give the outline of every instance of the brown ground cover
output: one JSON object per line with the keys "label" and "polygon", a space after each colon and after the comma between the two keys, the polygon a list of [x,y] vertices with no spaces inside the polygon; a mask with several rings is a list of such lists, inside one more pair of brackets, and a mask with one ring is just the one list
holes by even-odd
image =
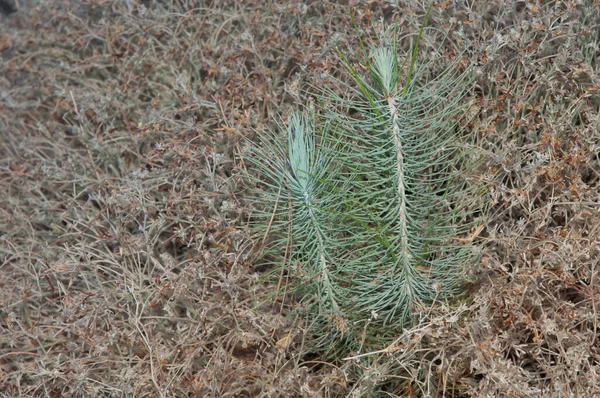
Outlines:
{"label": "brown ground cover", "polygon": [[477,80],[468,97],[472,104],[471,141],[489,156],[479,176],[491,186],[485,198],[492,211],[486,224],[467,237],[482,246],[482,258],[470,272],[464,296],[453,302],[437,302],[415,314],[415,321],[394,343],[356,359],[322,357],[310,350],[314,336],[305,333],[307,319],[287,316],[295,301],[275,296],[278,282],[260,262],[260,240],[248,233],[249,210],[242,176],[249,171],[239,156],[245,141],[310,99],[311,87],[331,84],[326,75],[342,76],[338,49],[354,61],[359,49],[354,23],[369,41],[384,24],[398,23],[401,51],[409,50],[428,4],[415,1],[276,1],[20,0],[18,13],[0,17],[0,392],[1,396],[296,397],[483,397],[600,397],[600,347],[598,323],[600,231],[600,137],[599,106],[600,5],[593,1],[436,1],[424,31],[419,58],[440,48],[448,61],[460,57],[473,64]]}

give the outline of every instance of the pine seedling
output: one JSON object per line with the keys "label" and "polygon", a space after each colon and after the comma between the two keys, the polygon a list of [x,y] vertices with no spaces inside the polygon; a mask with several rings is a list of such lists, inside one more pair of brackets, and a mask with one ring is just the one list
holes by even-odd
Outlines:
{"label": "pine seedling", "polygon": [[422,84],[417,80],[427,69],[415,67],[418,39],[405,68],[400,64],[394,41],[366,51],[362,63],[367,72],[366,76],[341,55],[354,85],[342,83],[350,94],[343,97],[330,90],[320,90],[317,97],[324,106],[309,115],[291,114],[282,138],[275,132],[264,136],[247,157],[259,170],[262,187],[257,206],[263,213],[256,218],[260,233],[268,231],[272,238],[266,246],[276,251],[286,292],[294,295],[308,310],[320,349],[337,349],[336,341],[351,350],[388,341],[428,302],[455,297],[477,250],[460,240],[478,220],[475,216],[483,211],[477,207],[482,190],[467,179],[474,162],[474,153],[467,148],[459,122],[466,112],[465,94],[471,83],[471,75],[453,64],[437,77]]}
{"label": "pine seedling", "polygon": [[[339,245],[335,238],[336,231],[331,229],[336,223],[336,214],[321,209],[331,207],[327,204],[336,200],[335,195],[325,182],[334,167],[331,163],[333,159],[324,155],[328,151],[323,144],[317,145],[314,117],[304,114],[294,113],[289,116],[286,127],[282,128],[285,132],[285,139],[281,140],[276,132],[271,131],[259,137],[259,142],[246,153],[246,158],[259,172],[260,186],[255,197],[256,201],[256,230],[260,233],[265,233],[263,243],[266,254],[272,254],[269,248],[273,248],[275,261],[283,261],[282,274],[307,281],[303,294],[314,294],[319,297],[318,304],[320,312],[340,312],[338,301],[340,298],[338,274],[334,254],[340,250]],[[267,232],[271,238],[267,241]]]}

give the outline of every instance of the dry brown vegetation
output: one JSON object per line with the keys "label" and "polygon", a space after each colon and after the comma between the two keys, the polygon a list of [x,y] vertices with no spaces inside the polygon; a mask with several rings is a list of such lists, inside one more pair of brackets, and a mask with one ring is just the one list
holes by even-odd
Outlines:
{"label": "dry brown vegetation", "polygon": [[351,14],[367,37],[374,37],[381,23],[398,23],[402,46],[409,48],[427,4],[416,1],[235,1],[137,0],[20,1],[20,12],[0,19],[0,393],[4,396],[296,397],[388,396],[427,397],[600,397],[599,280],[600,231],[599,6],[598,1],[436,1],[421,43],[420,58],[441,47],[448,61],[458,56],[476,64],[477,82],[469,97],[473,101],[472,142],[490,156],[480,175],[491,185],[486,199],[492,208],[488,223],[469,237],[482,245],[482,259],[471,272],[465,295],[455,302],[437,303],[415,315],[415,323],[392,344],[354,359],[321,357],[310,350],[313,337],[304,333],[308,320],[286,316],[295,301],[274,297],[278,284],[257,259],[261,244],[246,229],[249,213],[241,177],[246,170],[239,156],[243,141],[308,100],[311,85],[327,84],[326,73],[337,75],[341,67],[336,48],[352,58],[359,48]]}

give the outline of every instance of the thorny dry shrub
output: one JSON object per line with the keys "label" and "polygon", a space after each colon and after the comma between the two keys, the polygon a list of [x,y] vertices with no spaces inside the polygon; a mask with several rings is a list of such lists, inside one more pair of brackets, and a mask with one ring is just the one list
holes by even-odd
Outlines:
{"label": "thorny dry shrub", "polygon": [[437,303],[415,315],[419,322],[379,352],[357,352],[350,360],[321,358],[309,350],[312,337],[301,333],[307,321],[285,318],[290,302],[272,302],[276,284],[255,260],[258,244],[244,229],[249,215],[239,178],[241,137],[248,137],[307,99],[308,85],[328,84],[327,75],[341,71],[334,49],[339,48],[351,57],[358,43],[349,12],[355,13],[359,29],[374,33],[380,20],[398,22],[406,49],[417,31],[426,4],[352,0],[348,3],[231,1],[27,1],[16,15],[0,20],[0,306],[0,391],[6,396],[496,396],[593,396],[599,392],[598,294],[600,133],[598,127],[598,54],[600,11],[593,1],[514,2],[510,1],[436,2],[422,41],[422,56],[452,59],[459,55],[478,64],[479,81],[473,91],[472,141],[489,152],[489,161],[481,176],[491,184],[489,195],[493,212],[487,225],[469,237],[483,244],[483,256],[462,303]]}

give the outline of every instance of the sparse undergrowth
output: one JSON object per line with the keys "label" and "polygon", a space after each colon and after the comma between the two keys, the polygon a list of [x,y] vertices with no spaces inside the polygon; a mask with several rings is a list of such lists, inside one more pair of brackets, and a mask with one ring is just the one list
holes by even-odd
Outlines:
{"label": "sparse undergrowth", "polygon": [[491,214],[486,225],[463,238],[483,245],[482,257],[468,276],[468,294],[462,304],[438,302],[422,308],[416,324],[366,356],[349,360],[314,356],[306,319],[287,316],[298,303],[293,296],[273,297],[278,287],[267,278],[269,270],[255,265],[258,245],[245,228],[251,214],[240,178],[247,165],[240,160],[241,138],[273,127],[273,115],[287,114],[299,104],[309,103],[308,86],[330,86],[343,98],[348,92],[331,78],[349,83],[335,50],[341,51],[353,65],[361,55],[350,15],[354,15],[368,47],[384,24],[399,23],[398,50],[407,52],[417,34],[426,8],[417,2],[354,1],[344,5],[336,2],[187,1],[19,1],[19,13],[0,17],[0,347],[0,393],[6,396],[254,396],[273,397],[318,396],[547,397],[593,396],[599,392],[598,286],[600,167],[598,56],[600,11],[593,1],[514,2],[510,1],[435,2],[420,44],[421,56],[432,61],[423,78],[438,77],[445,61],[461,56],[477,64],[475,88],[466,94],[477,105],[470,108],[469,141],[487,151],[488,162],[480,178],[488,185]]}

